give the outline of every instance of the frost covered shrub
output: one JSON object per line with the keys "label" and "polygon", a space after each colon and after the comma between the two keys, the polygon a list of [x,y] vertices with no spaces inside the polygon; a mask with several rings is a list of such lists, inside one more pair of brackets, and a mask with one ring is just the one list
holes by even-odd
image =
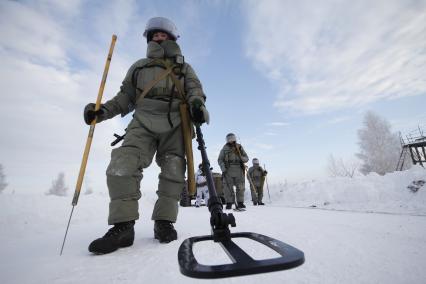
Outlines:
{"label": "frost covered shrub", "polygon": [[1,163],[0,166],[0,193],[6,188],[8,184],[6,182],[6,177],[3,171],[3,167]]}
{"label": "frost covered shrub", "polygon": [[65,177],[64,173],[62,171],[60,174],[59,172],[57,179],[52,182],[52,186],[51,187],[46,194],[46,195],[50,195],[65,196],[67,195],[68,188],[65,185],[64,177]]}
{"label": "frost covered shrub", "polygon": [[366,174],[373,172],[383,175],[387,173],[395,171],[401,150],[399,139],[397,134],[391,132],[391,128],[389,122],[370,111],[365,114],[362,128],[358,130],[358,135],[360,152],[355,155],[363,162],[359,170],[361,173]]}

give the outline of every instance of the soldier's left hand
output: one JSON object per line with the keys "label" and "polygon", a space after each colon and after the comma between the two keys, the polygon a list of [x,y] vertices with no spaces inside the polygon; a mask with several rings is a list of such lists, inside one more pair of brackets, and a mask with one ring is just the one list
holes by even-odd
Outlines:
{"label": "soldier's left hand", "polygon": [[209,114],[207,110],[201,100],[197,99],[194,99],[191,104],[191,108],[190,108],[193,121],[193,122],[201,124],[205,122],[205,123],[209,124]]}

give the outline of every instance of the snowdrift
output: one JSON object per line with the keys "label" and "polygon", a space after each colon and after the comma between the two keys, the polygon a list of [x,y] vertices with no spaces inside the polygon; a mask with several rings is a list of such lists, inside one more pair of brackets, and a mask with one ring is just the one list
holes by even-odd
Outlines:
{"label": "snowdrift", "polygon": [[[345,178],[339,177],[316,181],[311,181],[292,184],[287,184],[283,183],[272,185],[270,188],[272,203],[284,206],[299,207],[311,207],[325,209],[377,212],[388,213],[403,214],[426,215],[426,185],[420,186],[412,183],[416,181],[426,181],[426,170],[420,166],[413,166],[410,170],[394,172],[381,176],[375,173],[372,173],[366,176],[360,176],[352,178]],[[413,189],[418,189],[414,193]]]}

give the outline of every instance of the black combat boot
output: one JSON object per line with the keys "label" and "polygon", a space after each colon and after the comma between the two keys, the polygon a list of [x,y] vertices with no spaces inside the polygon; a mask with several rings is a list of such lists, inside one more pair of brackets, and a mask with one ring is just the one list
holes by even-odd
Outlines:
{"label": "black combat boot", "polygon": [[259,202],[258,205],[266,205],[262,202]]}
{"label": "black combat boot", "polygon": [[154,235],[155,239],[159,240],[160,243],[168,243],[172,241],[177,239],[177,233],[173,226],[172,222],[165,220],[157,220],[155,221],[154,230]]}
{"label": "black combat boot", "polygon": [[[253,205],[256,206],[258,205],[258,203],[254,201],[253,200]],[[260,204],[260,203],[259,202],[259,204]]]}
{"label": "black combat boot", "polygon": [[105,254],[110,253],[118,249],[123,247],[127,247],[132,245],[134,240],[134,227],[135,221],[126,221],[128,222],[117,223],[110,229],[108,231],[103,237],[95,240],[89,245],[88,250],[93,253],[98,254]]}
{"label": "black combat boot", "polygon": [[237,203],[238,207],[239,208],[246,208],[245,204],[243,202],[239,202]]}
{"label": "black combat boot", "polygon": [[226,209],[229,209],[227,210],[232,209],[232,204],[234,203],[227,203],[226,205]]}

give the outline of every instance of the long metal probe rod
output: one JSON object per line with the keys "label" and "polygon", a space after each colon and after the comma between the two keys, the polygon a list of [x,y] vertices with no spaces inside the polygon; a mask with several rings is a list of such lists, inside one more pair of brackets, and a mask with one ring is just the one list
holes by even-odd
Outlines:
{"label": "long metal probe rod", "polygon": [[63,241],[61,248],[60,255],[62,255],[63,250],[64,246],[68,231],[69,227],[73,212],[75,206],[73,204],[72,208],[68,222],[66,230]]}
{"label": "long metal probe rod", "polygon": [[[92,123],[91,123],[87,139],[80,168],[75,190],[72,202],[72,209],[66,230],[60,253],[62,255],[63,250],[72,215],[75,206],[77,205],[86,168],[89,154],[93,138],[96,122],[96,117]],[[112,56],[112,55],[117,37],[116,35],[113,35],[109,50],[108,56],[106,62],[102,78],[96,102],[95,110],[98,110],[100,107],[104,89]]]}

